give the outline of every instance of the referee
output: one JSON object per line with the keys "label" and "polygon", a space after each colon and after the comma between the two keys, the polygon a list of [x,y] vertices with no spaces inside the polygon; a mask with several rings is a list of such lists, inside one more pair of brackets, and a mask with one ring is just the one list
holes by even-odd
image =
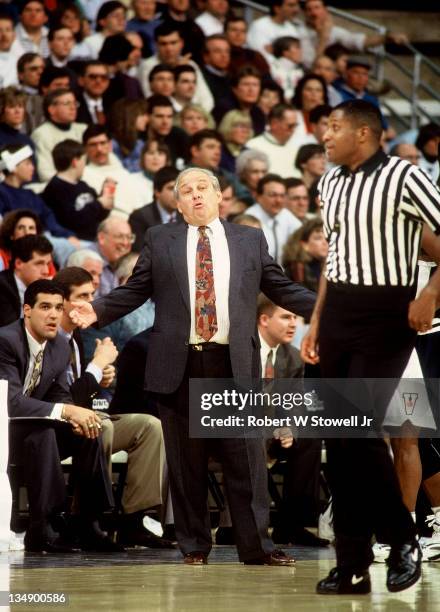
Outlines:
{"label": "referee", "polygon": [[[337,165],[322,177],[318,187],[329,251],[309,332],[303,340],[301,351],[304,361],[313,364],[320,361],[322,378],[389,378],[400,379],[415,343],[416,331],[429,329],[432,317],[411,317],[413,330],[408,323],[408,313],[413,294],[423,223],[440,234],[440,192],[423,171],[406,161],[385,155],[380,146],[382,127],[380,111],[368,102],[352,99],[333,108],[324,140],[329,161]],[[402,500],[399,485],[385,442],[381,439],[330,439],[326,441],[329,480],[332,492],[337,565],[317,586],[317,592],[323,594],[368,593],[371,589],[368,568],[372,561],[371,539],[374,533],[386,534],[391,550],[388,562],[387,587],[391,592],[406,589],[418,580],[421,570],[421,552],[415,537],[415,525]],[[379,426],[394,389],[390,384],[370,406]]]}

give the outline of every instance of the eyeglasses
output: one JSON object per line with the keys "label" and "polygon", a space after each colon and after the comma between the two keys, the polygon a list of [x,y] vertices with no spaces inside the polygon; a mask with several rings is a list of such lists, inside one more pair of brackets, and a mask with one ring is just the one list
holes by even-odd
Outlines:
{"label": "eyeglasses", "polygon": [[105,74],[92,74],[94,73],[85,75],[86,77],[94,81],[99,80],[109,80],[109,76]]}
{"label": "eyeglasses", "polygon": [[132,245],[135,241],[136,237],[134,234],[124,234],[121,233],[117,234],[108,234],[117,241],[123,242],[128,242]]}
{"label": "eyeglasses", "polygon": [[73,107],[77,108],[79,107],[79,103],[76,101],[56,101],[52,104],[67,107]]}

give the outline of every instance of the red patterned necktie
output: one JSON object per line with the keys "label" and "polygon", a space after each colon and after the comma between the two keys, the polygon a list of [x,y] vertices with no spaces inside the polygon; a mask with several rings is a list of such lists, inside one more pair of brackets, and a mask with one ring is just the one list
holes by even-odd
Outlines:
{"label": "red patterned necktie", "polygon": [[196,333],[207,342],[214,336],[218,329],[216,309],[216,299],[214,283],[213,266],[211,248],[209,238],[206,232],[206,226],[201,226],[198,228],[199,234],[196,253],[196,285],[195,308],[195,323]]}
{"label": "red patterned necktie", "polygon": [[267,379],[273,379],[274,377],[274,373],[273,354],[273,350],[271,349],[268,354],[267,357],[265,367],[265,371],[264,378]]}

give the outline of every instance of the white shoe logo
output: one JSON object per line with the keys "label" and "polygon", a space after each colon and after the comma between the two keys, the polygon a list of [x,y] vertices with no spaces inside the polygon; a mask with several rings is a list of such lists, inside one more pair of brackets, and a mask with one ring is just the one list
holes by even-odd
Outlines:
{"label": "white shoe logo", "polygon": [[352,585],[355,585],[363,581],[363,577],[358,577],[355,575],[353,575],[351,581]]}

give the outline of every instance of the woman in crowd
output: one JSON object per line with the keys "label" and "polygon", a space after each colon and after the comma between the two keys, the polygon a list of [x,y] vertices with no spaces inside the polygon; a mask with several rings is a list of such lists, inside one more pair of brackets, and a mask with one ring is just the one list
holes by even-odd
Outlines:
{"label": "woman in crowd", "polygon": [[262,84],[261,90],[258,102],[257,104],[267,118],[272,108],[277,105],[285,102],[284,98],[283,91],[279,85],[273,81],[269,81]]}
{"label": "woman in crowd", "polygon": [[27,209],[16,209],[5,214],[0,227],[0,270],[8,269],[10,262],[12,241],[30,234],[42,234],[43,228],[38,215],[32,211]]}
{"label": "woman in crowd", "polygon": [[121,99],[114,103],[111,108],[109,116],[109,130],[112,137],[113,151],[120,160],[125,168],[130,172],[136,172],[139,167],[140,154],[145,142],[145,135],[148,122],[147,105],[146,100],[135,100]]}
{"label": "woman in crowd", "polygon": [[298,81],[292,101],[292,103],[300,112],[297,113],[299,126],[296,129],[295,135],[303,135],[312,133],[311,125],[309,121],[309,114],[311,110],[320,105],[324,104],[328,104],[328,98],[326,82],[320,75],[311,73],[306,75]]}
{"label": "woman in crowd", "polygon": [[171,165],[171,155],[167,145],[155,140],[149,140],[144,144],[140,153],[139,161],[140,171],[133,174],[133,179],[136,183],[137,188],[142,195],[143,203],[146,204],[153,201],[153,179],[156,172],[165,166]]}
{"label": "woman in crowd", "polygon": [[295,162],[295,166],[301,173],[301,178],[308,190],[312,185],[312,184],[322,176],[326,170],[326,162],[325,149],[323,145],[315,144],[306,144],[299,148]]}
{"label": "woman in crowd", "polygon": [[302,284],[309,289],[317,292],[322,266],[328,254],[328,244],[324,234],[322,220],[318,218],[313,218],[308,220],[295,232],[291,235],[284,248],[283,261],[283,265],[286,275],[293,280]]}
{"label": "woman in crowd", "polygon": [[90,49],[83,41],[91,32],[89,22],[84,17],[80,8],[75,2],[65,2],[58,10],[54,16],[54,21],[57,26],[61,25],[69,29],[73,34],[76,43],[70,55],[70,59],[79,60],[90,59]]}
{"label": "woman in crowd", "polygon": [[248,195],[245,197],[241,196],[240,200],[245,202],[249,207],[257,202],[257,186],[260,179],[267,174],[269,166],[269,161],[267,155],[263,152],[251,149],[241,152],[236,161],[236,172],[240,181],[248,191]]}
{"label": "woman in crowd", "polygon": [[204,110],[202,106],[195,104],[189,104],[184,107],[176,117],[176,125],[184,130],[190,136],[203,129],[215,129],[215,123],[210,113]]}
{"label": "woman in crowd", "polygon": [[218,130],[223,137],[224,142],[222,148],[222,155],[220,163],[220,167],[233,173],[236,173],[236,157],[243,151],[248,140],[253,137],[252,123],[249,114],[243,111],[233,110],[225,114],[219,125]]}

